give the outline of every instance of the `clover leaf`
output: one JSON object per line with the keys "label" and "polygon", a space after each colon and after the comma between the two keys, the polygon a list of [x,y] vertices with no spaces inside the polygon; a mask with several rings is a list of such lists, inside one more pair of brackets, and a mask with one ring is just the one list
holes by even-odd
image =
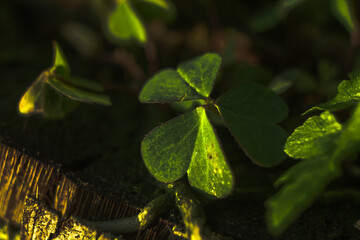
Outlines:
{"label": "clover leaf", "polygon": [[[110,11],[107,17],[106,22],[106,28],[112,37],[116,40],[127,41],[132,40],[136,40],[138,43],[143,44],[147,41],[147,35],[144,24],[140,16],[144,16],[147,20],[157,19],[172,20],[175,15],[175,9],[172,4],[165,0],[117,0],[116,3],[115,8]],[[137,10],[141,13],[140,15]]]}
{"label": "clover leaf", "polygon": [[95,103],[105,105],[112,105],[109,97],[100,93],[104,90],[101,85],[93,81],[72,77],[70,74],[70,69],[66,59],[59,45],[54,41],[54,58],[53,65],[47,70],[40,74],[38,78],[29,88],[24,94],[20,100],[18,108],[20,113],[24,115],[39,113],[45,117],[54,119],[64,117],[66,113],[73,109],[76,103],[73,100],[84,102]]}
{"label": "clover leaf", "polygon": [[230,130],[243,149],[251,159],[260,165],[265,166],[272,166],[277,164],[284,160],[286,155],[283,151],[283,147],[286,141],[287,133],[280,127],[275,124],[285,119],[288,113],[287,107],[280,97],[270,90],[260,85],[252,84],[244,84],[236,87],[221,96],[217,102],[221,114]]}
{"label": "clover leaf", "polygon": [[160,103],[181,101],[203,99],[209,97],[211,91],[221,64],[221,58],[218,54],[209,53],[178,65],[177,70],[167,69],[160,72],[148,81],[143,88],[139,96],[140,102],[147,103]]}
{"label": "clover leaf", "polygon": [[108,29],[113,36],[119,39],[125,40],[134,39],[142,43],[146,42],[146,32],[142,22],[139,17],[135,12],[130,4],[128,0],[118,0],[116,7],[113,12],[110,13],[108,17]]}
{"label": "clover leaf", "polygon": [[350,76],[350,80],[345,80],[340,83],[338,87],[338,92],[336,96],[332,99],[328,101],[317,106],[313,107],[304,113],[305,114],[318,110],[323,110],[334,111],[339,110],[350,107],[360,100],[360,76],[358,73],[354,73],[349,75]]}
{"label": "clover leaf", "polygon": [[308,208],[323,191],[328,184],[341,175],[341,162],[350,158],[360,150],[360,104],[358,104],[353,114],[344,126],[337,122],[334,116],[329,112],[325,112],[318,116],[311,117],[301,126],[296,129],[293,134],[289,137],[285,146],[285,151],[291,156],[304,159],[284,173],[276,182],[275,186],[283,185],[280,191],[266,201],[268,229],[274,234],[282,233],[304,211]]}
{"label": "clover leaf", "polygon": [[187,173],[189,179],[190,185],[202,191],[207,194],[221,198],[227,195],[231,191],[233,183],[232,175],[214,131],[207,117],[203,107],[199,107],[194,110],[169,121],[152,130],[144,139],[141,147],[143,159],[151,174],[158,180],[166,183],[170,183],[176,181]]}
{"label": "clover leaf", "polygon": [[139,101],[147,103],[156,102],[160,103],[192,100],[201,105],[197,107],[192,111],[179,116],[167,122],[152,130],[144,139],[141,146],[142,157],[150,173],[158,180],[165,183],[172,183],[187,174],[190,185],[207,195],[222,198],[229,194],[233,187],[233,176],[215,132],[208,118],[207,112],[215,111],[223,117],[231,130],[249,155],[260,164],[270,166],[282,161],[285,155],[282,150],[287,135],[285,131],[275,124],[285,118],[287,114],[287,108],[284,102],[274,93],[264,87],[253,84],[240,85],[222,96],[217,102],[209,98],[221,63],[221,57],[213,53],[208,53],[201,56],[179,64],[177,70],[167,69],[160,72],[150,79],[143,88],[139,96]]}
{"label": "clover leaf", "polygon": [[285,145],[284,150],[290,157],[304,159],[319,156],[326,154],[331,150],[334,139],[339,135],[342,129],[342,125],[338,122],[332,114],[328,112],[323,112],[320,116],[316,116],[312,117],[305,121],[303,125],[299,127],[289,136]]}

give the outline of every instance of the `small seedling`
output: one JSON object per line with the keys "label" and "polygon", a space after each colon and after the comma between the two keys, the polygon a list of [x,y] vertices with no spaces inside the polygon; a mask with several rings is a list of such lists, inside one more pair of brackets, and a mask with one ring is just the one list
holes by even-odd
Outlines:
{"label": "small seedling", "polygon": [[55,119],[64,117],[69,111],[73,109],[77,102],[76,101],[100,104],[105,105],[112,105],[109,97],[100,93],[103,89],[102,86],[95,82],[85,79],[72,77],[70,73],[70,69],[66,59],[59,45],[54,41],[54,61],[52,66],[40,74],[36,81],[32,84],[24,94],[21,99],[18,106],[19,112],[24,115],[28,115],[36,113],[41,114],[46,118]]}
{"label": "small seedling", "polygon": [[116,0],[116,5],[113,11],[111,11],[108,15],[106,23],[106,28],[110,35],[118,40],[128,41],[129,40],[135,40],[140,43],[145,43],[147,39],[146,31],[143,22],[135,10],[138,9],[142,13],[141,15],[146,19],[154,19],[173,20],[175,13],[173,5],[169,2],[165,0]]}
{"label": "small seedling", "polygon": [[270,90],[260,85],[254,84],[241,84],[227,92],[215,101],[209,98],[221,64],[221,57],[213,53],[209,53],[180,64],[177,69],[166,69],[156,74],[146,83],[139,96],[139,100],[144,103],[164,103],[179,102],[191,100],[203,100],[204,104],[161,125],[152,130],[143,140],[141,146],[142,157],[150,173],[158,180],[165,183],[175,182],[186,174],[192,187],[211,197],[223,198],[229,194],[233,187],[234,178],[214,129],[208,118],[207,111],[214,111],[223,118],[227,126],[248,156],[256,163],[263,166],[272,166],[281,162],[285,157],[283,148],[287,135],[285,131],[275,124],[281,121],[287,116],[288,110],[283,100]]}
{"label": "small seedling", "polygon": [[[276,182],[275,186],[283,185],[279,192],[266,201],[267,209],[267,221],[269,230],[274,234],[279,234],[286,230],[289,225],[295,221],[299,215],[309,207],[322,193],[327,185],[341,175],[341,163],[346,160],[353,160],[356,155],[360,150],[360,106],[359,101],[360,87],[360,76],[352,73],[350,81],[346,80],[340,83],[336,97],[329,101],[312,108],[308,111],[322,110],[326,110],[318,116],[313,116],[308,119],[289,136],[285,145],[285,151],[290,157],[302,160],[283,174]],[[329,112],[346,108],[356,105],[355,109],[351,117],[343,124],[339,123],[333,114]]]}

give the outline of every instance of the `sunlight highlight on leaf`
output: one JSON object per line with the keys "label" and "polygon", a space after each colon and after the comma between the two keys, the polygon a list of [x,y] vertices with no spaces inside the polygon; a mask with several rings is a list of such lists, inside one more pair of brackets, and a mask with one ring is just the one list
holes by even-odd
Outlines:
{"label": "sunlight highlight on leaf", "polygon": [[328,112],[324,112],[319,116],[310,117],[305,121],[303,125],[299,127],[289,136],[285,145],[284,151],[291,157],[304,159],[323,155],[328,153],[335,144],[334,140],[337,139],[342,129],[342,125],[337,122],[335,118],[332,114]]}
{"label": "sunlight highlight on leaf", "polygon": [[212,53],[208,53],[204,55],[190,60],[179,65],[177,71],[170,69],[163,70],[151,78],[145,85],[139,95],[139,101],[145,103],[156,103],[154,102],[162,103],[180,101],[203,99],[207,98],[210,94],[220,67],[221,62],[221,58],[218,54]]}
{"label": "sunlight highlight on leaf", "polygon": [[233,180],[231,171],[226,161],[225,157],[213,128],[209,121],[204,108],[200,107],[195,109],[200,117],[200,124],[192,157],[188,171],[188,178],[191,186],[217,198],[224,198],[231,192],[233,185]]}
{"label": "sunlight highlight on leaf", "polygon": [[229,194],[233,186],[233,179],[231,171],[226,161],[223,153],[214,131],[207,117],[203,107],[199,107],[192,111],[184,114],[167,122],[152,130],[144,139],[141,146],[141,150],[144,161],[151,174],[158,180],[166,183],[170,183],[175,181],[182,177],[187,171],[190,184],[195,188],[208,195],[222,198]]}
{"label": "sunlight highlight on leaf", "polygon": [[192,87],[200,94],[204,97],[209,97],[211,92],[221,64],[221,58],[218,54],[212,53],[207,53],[207,54],[180,64],[177,70],[182,78]]}

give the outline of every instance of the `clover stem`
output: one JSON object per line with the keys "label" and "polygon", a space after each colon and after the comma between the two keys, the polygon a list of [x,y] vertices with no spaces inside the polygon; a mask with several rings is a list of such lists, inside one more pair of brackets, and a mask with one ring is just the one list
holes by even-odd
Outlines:
{"label": "clover stem", "polygon": [[174,189],[175,193],[175,202],[177,206],[180,211],[185,225],[187,236],[190,240],[199,240],[204,239],[204,231],[205,219],[203,209],[200,201],[196,198],[194,193],[192,191],[189,186],[181,182],[177,182],[168,186]]}
{"label": "clover stem", "polygon": [[171,207],[172,203],[173,193],[169,192],[158,197],[150,202],[142,209],[138,215],[130,217],[123,218],[112,220],[101,221],[97,221],[81,220],[86,224],[94,227],[104,232],[110,232],[114,234],[128,234],[143,230],[149,227],[158,216],[165,212]]}

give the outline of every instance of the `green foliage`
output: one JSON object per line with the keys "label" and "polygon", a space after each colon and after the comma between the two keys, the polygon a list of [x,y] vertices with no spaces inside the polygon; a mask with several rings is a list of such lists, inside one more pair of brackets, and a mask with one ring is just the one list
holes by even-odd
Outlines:
{"label": "green foliage", "polygon": [[356,21],[354,15],[353,3],[352,0],[331,0],[331,8],[334,15],[338,20],[338,21],[342,23],[347,30],[351,33],[354,31],[355,27],[355,23]]}
{"label": "green foliage", "polygon": [[111,34],[115,37],[121,39],[128,40],[132,38],[142,43],[146,42],[146,35],[145,28],[139,18],[130,5],[129,0],[122,0],[117,2],[115,10],[109,15],[108,20],[108,27]]}
{"label": "green foliage", "polygon": [[[142,143],[141,150],[144,161],[151,174],[160,181],[167,183],[176,181],[187,173],[190,185],[208,195],[222,198],[229,194],[233,186],[233,177],[213,128],[208,118],[206,111],[214,111],[221,115],[243,148],[253,160],[262,165],[269,166],[275,165],[284,159],[285,155],[282,150],[287,135],[282,129],[274,124],[286,118],[287,108],[284,102],[276,95],[264,87],[253,84],[243,84],[226,93],[215,102],[209,97],[221,64],[221,57],[213,53],[209,53],[180,64],[176,70],[168,69],[157,74],[146,83],[139,96],[140,102],[166,102],[192,100],[200,100],[205,101],[204,105],[197,108],[155,128],[145,137]],[[256,152],[261,149],[260,153]]]}
{"label": "green foliage", "polygon": [[144,139],[141,146],[143,158],[148,169],[158,180],[166,183],[170,183],[176,181],[187,173],[190,185],[208,194],[221,198],[227,195],[231,190],[233,183],[232,175],[213,129],[207,117],[203,107],[199,107],[194,110],[184,114],[152,130]]}
{"label": "green foliage", "polygon": [[285,155],[282,149],[285,143],[287,136],[286,132],[275,124],[287,118],[288,110],[286,104],[274,93],[270,90],[259,85],[251,84],[243,84],[232,89],[219,98],[218,105],[221,115],[225,120],[228,127],[248,156],[258,164],[264,166],[272,166],[277,164],[285,159]]}
{"label": "green foliage", "polygon": [[134,40],[142,44],[144,44],[147,40],[147,36],[144,24],[139,15],[133,6],[135,6],[148,20],[157,19],[172,20],[175,15],[174,7],[168,1],[164,0],[117,0],[115,7],[109,14],[107,18],[106,25],[107,29],[111,35],[113,37],[117,40],[128,41]]}
{"label": "green foliage", "polygon": [[139,100],[144,103],[160,103],[191,100],[200,99],[204,99],[208,97],[211,91],[221,63],[221,57],[216,54],[205,54],[205,55],[183,63],[178,66],[177,70],[168,69],[164,70],[157,74],[147,82],[140,94]]}
{"label": "green foliage", "polygon": [[275,186],[283,185],[279,192],[266,201],[267,213],[267,222],[269,230],[274,234],[282,233],[301,213],[309,207],[322,192],[329,183],[341,175],[341,162],[352,158],[360,149],[360,104],[358,104],[353,114],[346,124],[342,125],[336,121],[335,117],[329,112],[325,112],[318,116],[311,117],[301,126],[296,129],[293,134],[289,137],[285,146],[285,151],[290,156],[296,158],[302,158],[303,160],[288,170],[276,181]]}
{"label": "green foliage", "polygon": [[[249,23],[249,27],[252,31],[257,32],[264,32],[269,30],[273,28],[279,24],[287,15],[289,11],[295,8],[306,0],[280,0],[277,5],[267,6],[261,9],[258,14],[253,17]],[[346,29],[351,33],[354,31],[356,22],[353,8],[352,0],[329,0],[333,14],[339,22],[343,24]]]}
{"label": "green foliage", "polygon": [[287,154],[291,157],[301,159],[305,159],[313,157],[320,156],[327,154],[331,149],[333,142],[334,138],[338,137],[339,133],[341,132],[342,128],[341,124],[338,123],[335,118],[332,114],[328,112],[324,112],[319,116],[315,116],[310,118],[301,126],[296,129],[288,138],[284,149]]}
{"label": "green foliage", "polygon": [[71,77],[70,73],[70,69],[66,59],[60,47],[57,43],[54,43],[54,61],[52,66],[41,74],[38,78],[23,95],[19,103],[19,112],[24,115],[27,115],[35,113],[40,113],[46,118],[55,119],[64,117],[67,113],[73,109],[76,103],[73,100],[84,102],[95,103],[105,105],[112,105],[109,97],[98,92],[103,91],[102,86],[95,82],[84,79]]}
{"label": "green foliage", "polygon": [[336,96],[332,99],[326,102],[314,107],[310,109],[306,112],[304,114],[318,110],[325,110],[334,111],[339,110],[350,107],[360,100],[360,75],[350,74],[350,80],[345,80],[340,83],[338,87],[338,92]]}

